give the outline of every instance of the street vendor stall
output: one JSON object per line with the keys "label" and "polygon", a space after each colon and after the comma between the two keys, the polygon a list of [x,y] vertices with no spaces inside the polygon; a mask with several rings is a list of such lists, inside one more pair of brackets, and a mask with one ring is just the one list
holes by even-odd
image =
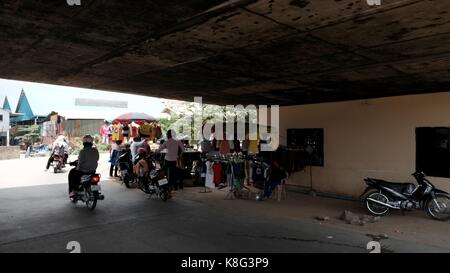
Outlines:
{"label": "street vendor stall", "polygon": [[126,142],[134,138],[139,136],[154,142],[162,136],[161,128],[156,118],[150,115],[143,113],[133,112],[123,114],[113,119],[111,127],[112,139],[113,141],[122,140]]}

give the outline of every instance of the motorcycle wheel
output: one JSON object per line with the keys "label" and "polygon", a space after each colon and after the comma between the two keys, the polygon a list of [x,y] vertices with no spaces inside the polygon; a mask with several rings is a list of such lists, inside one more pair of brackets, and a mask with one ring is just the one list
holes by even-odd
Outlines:
{"label": "motorcycle wheel", "polygon": [[441,209],[437,208],[435,203],[433,199],[429,199],[426,203],[425,207],[428,214],[434,219],[443,221],[444,220],[450,219],[450,198],[448,195],[444,194],[437,193],[436,195],[435,193],[437,203],[441,206]]}
{"label": "motorcycle wheel", "polygon": [[169,195],[167,191],[161,191],[159,195],[162,201],[166,202],[168,199],[168,197]]}
{"label": "motorcycle wheel", "polygon": [[54,167],[54,173],[56,174],[58,171],[57,167]]}
{"label": "motorcycle wheel", "polygon": [[381,216],[387,215],[389,213],[390,209],[390,208],[373,202],[367,199],[367,198],[371,198],[382,202],[389,202],[389,198],[385,195],[379,192],[373,192],[368,195],[365,202],[368,210],[372,215]]}
{"label": "motorcycle wheel", "polygon": [[146,178],[135,178],[138,179],[138,186],[140,190],[147,194],[151,193],[150,192],[148,189],[148,187],[147,187],[145,182],[144,184],[144,179]]}
{"label": "motorcycle wheel", "polygon": [[96,207],[97,203],[97,197],[90,191],[88,191],[88,198],[86,202],[86,206],[90,209],[89,210],[93,211]]}
{"label": "motorcycle wheel", "polygon": [[126,188],[131,188],[130,183],[130,179],[128,177],[124,177],[123,179],[124,185],[125,183]]}

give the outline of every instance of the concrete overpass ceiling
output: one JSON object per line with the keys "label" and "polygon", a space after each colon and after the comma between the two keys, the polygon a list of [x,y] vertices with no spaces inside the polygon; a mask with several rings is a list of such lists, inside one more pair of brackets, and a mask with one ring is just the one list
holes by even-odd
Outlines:
{"label": "concrete overpass ceiling", "polygon": [[377,7],[370,6],[363,0],[240,0],[227,2],[222,0],[148,1],[82,0],[81,7],[69,7],[64,0],[24,0],[20,1],[4,0],[0,4],[0,76],[4,78],[99,89],[185,100],[192,100],[194,95],[202,95],[207,102],[223,104],[249,103],[289,105],[420,93],[450,91],[450,2],[439,0],[382,0],[382,5]]}

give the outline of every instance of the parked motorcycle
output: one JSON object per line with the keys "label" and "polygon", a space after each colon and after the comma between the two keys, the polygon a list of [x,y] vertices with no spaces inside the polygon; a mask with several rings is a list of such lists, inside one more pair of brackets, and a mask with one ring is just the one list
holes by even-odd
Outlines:
{"label": "parked motorcycle", "polygon": [[150,195],[150,197],[154,195],[159,197],[165,202],[170,198],[170,194],[169,183],[167,177],[166,172],[160,169],[154,169],[150,171],[149,176],[139,178],[138,183],[140,189],[145,193]]}
{"label": "parked motorcycle", "polygon": [[131,160],[126,157],[130,156],[127,154],[123,154],[119,157],[118,164],[118,165],[120,173],[119,179],[124,183],[127,188],[131,188],[131,184],[135,183],[136,180],[135,177]]}
{"label": "parked motorcycle", "polygon": [[[87,174],[82,176],[76,190],[76,194],[70,197],[71,202],[75,204],[79,201],[84,202],[90,210],[95,210],[98,200],[104,200],[104,195],[100,194],[101,189],[100,182],[100,174],[93,173],[91,174]],[[69,163],[70,166],[77,166],[78,160],[73,162]]]}
{"label": "parked motorcycle", "polygon": [[361,197],[365,197],[365,204],[369,212],[374,215],[383,216],[387,214],[392,209],[406,211],[413,209],[421,209],[426,210],[429,215],[435,219],[440,220],[445,220],[450,218],[450,197],[448,193],[438,189],[428,180],[423,172],[415,172],[413,175],[417,181],[418,185],[411,183],[397,183],[371,178],[363,179],[368,186]]}

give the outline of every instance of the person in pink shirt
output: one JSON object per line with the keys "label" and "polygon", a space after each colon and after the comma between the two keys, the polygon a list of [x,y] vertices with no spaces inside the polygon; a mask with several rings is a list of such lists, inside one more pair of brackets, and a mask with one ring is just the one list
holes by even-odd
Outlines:
{"label": "person in pink shirt", "polygon": [[109,143],[109,138],[111,134],[111,128],[109,124],[109,122],[105,121],[104,125],[101,126],[100,130],[100,134],[102,137],[102,143],[107,144]]}

